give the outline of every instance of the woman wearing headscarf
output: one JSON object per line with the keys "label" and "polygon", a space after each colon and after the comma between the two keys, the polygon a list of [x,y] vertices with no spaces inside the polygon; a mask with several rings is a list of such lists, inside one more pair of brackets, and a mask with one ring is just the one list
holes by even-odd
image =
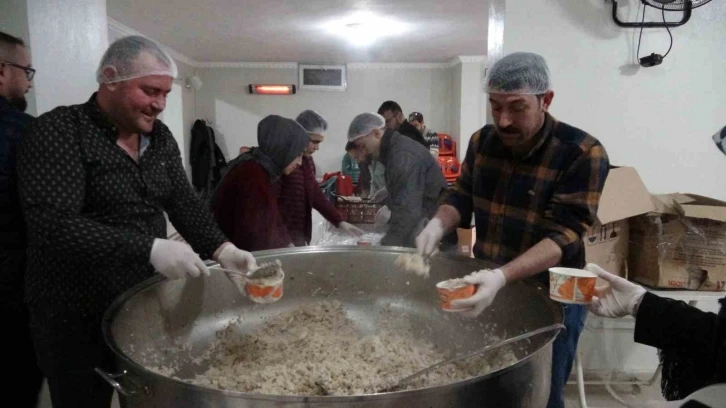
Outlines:
{"label": "woman wearing headscarf", "polygon": [[279,185],[278,205],[285,225],[295,246],[304,246],[311,242],[312,234],[312,209],[316,210],[327,220],[350,235],[359,236],[363,234],[362,230],[344,221],[336,209],[323,193],[315,177],[315,166],[312,156],[319,148],[320,143],[324,140],[324,134],[327,130],[328,123],[321,115],[312,110],[305,110],[297,116],[296,121],[306,130],[309,140],[304,153],[301,166],[288,175],[283,176]]}
{"label": "woman wearing headscarf", "polygon": [[226,236],[239,248],[243,248],[248,251],[254,251],[287,247],[292,244],[292,240],[282,218],[278,204],[278,184],[282,176],[291,174],[301,165],[303,153],[310,141],[307,132],[296,121],[271,114],[258,123],[257,139],[259,145],[242,154],[230,163],[213,197],[212,209],[215,219]]}

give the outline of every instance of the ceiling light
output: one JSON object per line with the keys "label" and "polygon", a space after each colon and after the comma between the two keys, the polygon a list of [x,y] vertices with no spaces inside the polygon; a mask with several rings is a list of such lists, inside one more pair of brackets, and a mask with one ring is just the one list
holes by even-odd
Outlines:
{"label": "ceiling light", "polygon": [[345,17],[323,23],[322,28],[329,33],[343,38],[353,45],[358,46],[369,46],[378,40],[383,38],[394,37],[405,33],[411,30],[410,24],[404,23],[393,18],[381,16],[377,16],[369,12],[357,12]]}

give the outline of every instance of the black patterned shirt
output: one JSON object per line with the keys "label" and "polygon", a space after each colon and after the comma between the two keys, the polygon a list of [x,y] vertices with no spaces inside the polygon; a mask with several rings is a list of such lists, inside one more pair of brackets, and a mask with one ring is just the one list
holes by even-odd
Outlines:
{"label": "black patterned shirt", "polygon": [[226,239],[193,191],[184,171],[178,146],[168,128],[157,119],[150,134],[144,135],[149,142],[136,162],[117,143],[118,131],[99,108],[95,93],[86,104],[57,108],[39,117],[20,144],[18,162],[19,185],[22,205],[28,225],[28,263],[26,279],[26,299],[32,310],[100,316],[115,298],[128,289],[153,275],[154,271],[149,261],[153,239],[166,237],[166,223],[163,213],[167,213],[172,224],[203,258],[208,258]]}

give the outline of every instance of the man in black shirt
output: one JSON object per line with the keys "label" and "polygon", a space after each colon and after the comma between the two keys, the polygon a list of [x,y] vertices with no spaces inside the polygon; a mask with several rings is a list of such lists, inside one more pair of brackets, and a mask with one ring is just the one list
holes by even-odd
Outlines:
{"label": "man in black shirt", "polygon": [[[143,37],[132,36],[119,39],[106,51],[97,72],[98,91],[84,104],[57,108],[39,117],[21,142],[19,150],[18,171],[21,202],[28,226],[28,260],[25,297],[30,309],[30,324],[39,364],[48,379],[53,408],[80,407],[109,407],[113,389],[93,373],[95,367],[113,370],[112,353],[105,344],[101,331],[102,316],[112,301],[125,291],[155,274],[155,270],[171,279],[193,277],[210,273],[201,259],[212,258],[226,269],[248,270],[255,266],[254,257],[228,242],[193,191],[183,168],[179,149],[170,131],[157,117],[164,109],[177,70],[173,60],[153,42]],[[166,239],[166,223],[164,212],[190,246]]]}
{"label": "man in black shirt", "polygon": [[399,104],[394,101],[385,101],[379,108],[377,113],[384,117],[387,129],[393,130],[418,142],[428,149],[430,148],[429,144],[419,130],[407,121]]}
{"label": "man in black shirt", "polygon": [[31,67],[30,56],[21,39],[0,32],[0,314],[4,327],[4,333],[0,338],[0,352],[5,356],[5,361],[14,361],[11,375],[1,376],[3,384],[2,389],[10,390],[17,399],[13,406],[35,408],[43,377],[37,365],[28,324],[28,311],[22,300],[26,244],[25,229],[17,189],[17,179],[15,166],[17,146],[23,134],[32,122],[33,118],[24,112],[27,106],[25,95],[30,89],[33,76],[35,72]]}

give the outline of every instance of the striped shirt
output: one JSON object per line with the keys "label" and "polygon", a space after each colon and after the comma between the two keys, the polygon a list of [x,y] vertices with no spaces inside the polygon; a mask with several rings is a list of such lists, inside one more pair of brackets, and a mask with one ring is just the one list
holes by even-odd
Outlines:
{"label": "striped shirt", "polygon": [[503,145],[493,126],[488,125],[473,135],[470,141],[460,177],[444,199],[445,203],[454,206],[462,216],[462,225],[469,226],[473,212],[477,229],[474,251],[476,257],[490,260],[498,264],[506,264],[545,238],[549,238],[561,247],[563,254],[560,264],[569,267],[584,267],[584,248],[581,237],[595,220],[598,204],[609,167],[606,151],[597,139],[546,114],[544,126],[535,137],[538,141],[530,151],[518,155]]}

